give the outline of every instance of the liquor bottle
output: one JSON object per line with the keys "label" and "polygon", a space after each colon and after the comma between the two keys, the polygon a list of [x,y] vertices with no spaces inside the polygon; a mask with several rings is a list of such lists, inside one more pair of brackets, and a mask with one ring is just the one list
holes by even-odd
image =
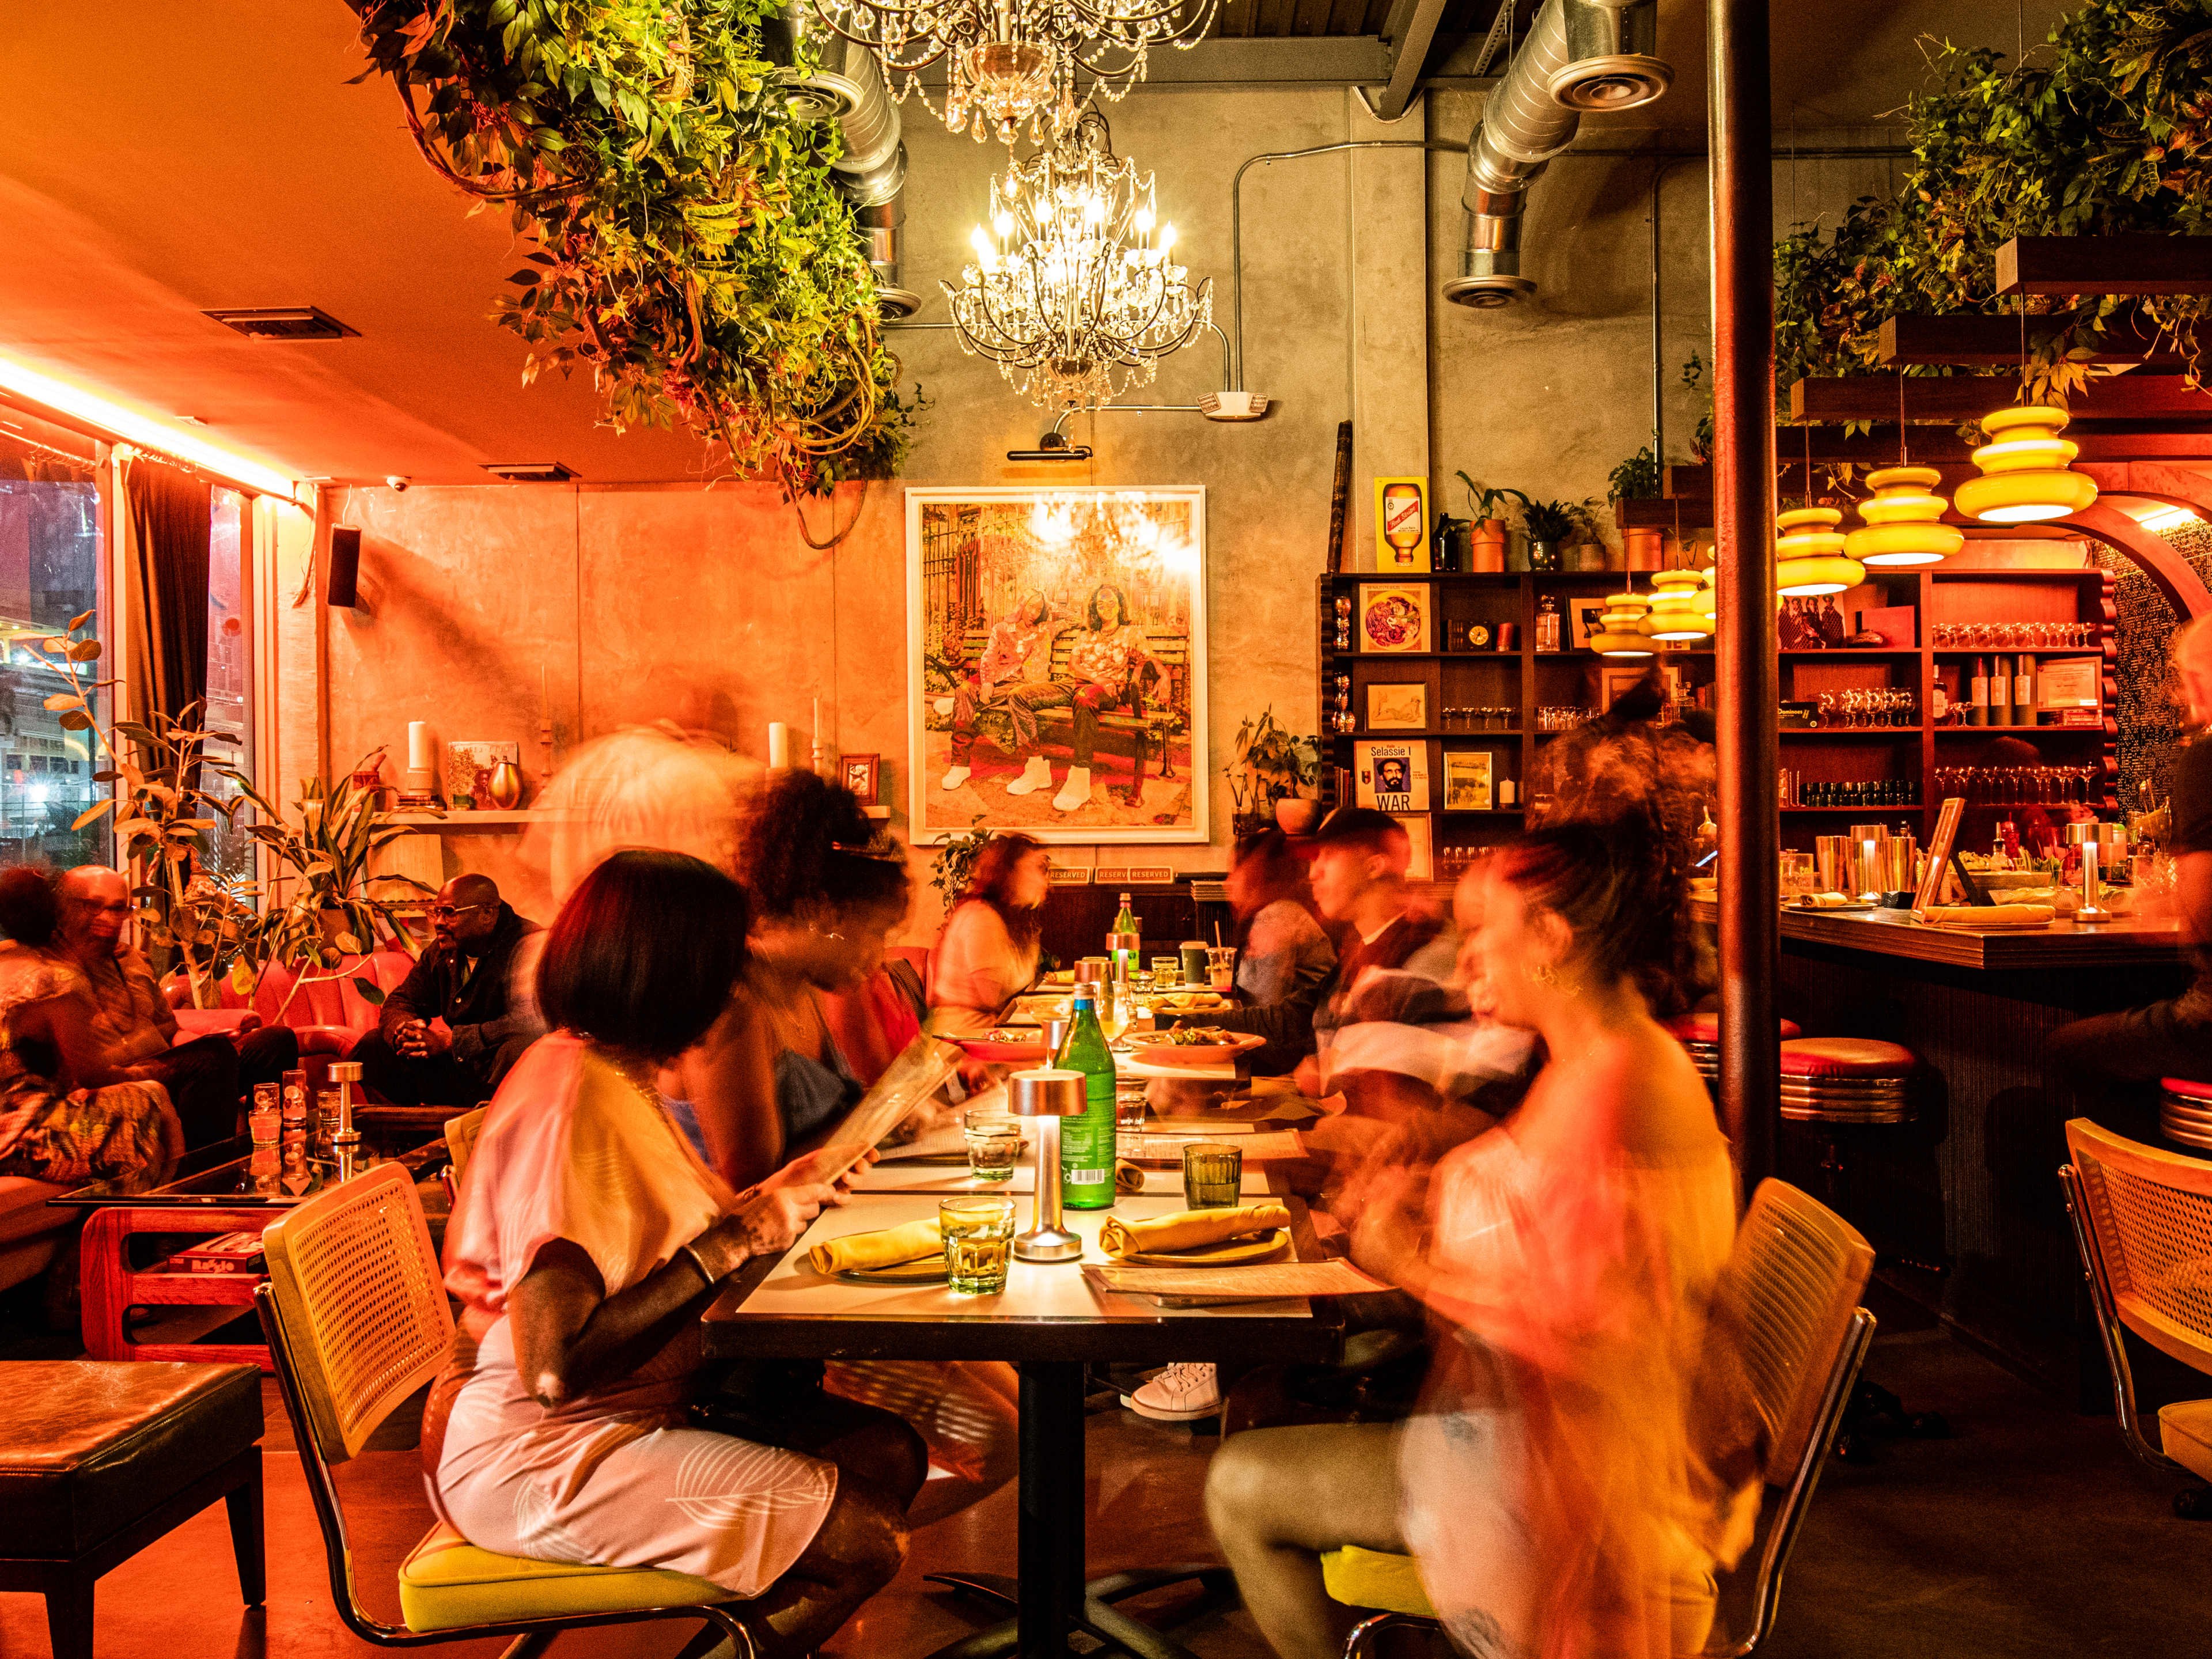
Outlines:
{"label": "liquor bottle", "polygon": [[1990,690],[1988,668],[1984,659],[1978,657],[1973,660],[1973,670],[1970,683],[1970,693],[1966,722],[1969,726],[1980,726],[1989,724],[1989,708]]}
{"label": "liquor bottle", "polygon": [[1558,598],[1547,592],[1539,599],[1535,625],[1534,649],[1540,653],[1557,653],[1561,649],[1560,617]]}
{"label": "liquor bottle", "polygon": [[1932,686],[1929,705],[1929,722],[1931,726],[1942,726],[1948,723],[1951,713],[1948,693],[1940,678]]}
{"label": "liquor bottle", "polygon": [[1054,1063],[1060,1068],[1080,1073],[1085,1076],[1085,1108],[1082,1115],[1064,1120],[1060,1140],[1064,1205],[1071,1209],[1092,1210],[1110,1207],[1115,1200],[1115,1171],[1116,1146],[1115,1066],[1095,1009],[1095,988],[1088,984],[1076,987],[1068,1034]]}
{"label": "liquor bottle", "polygon": [[2037,660],[2032,653],[2021,653],[2018,658],[2013,692],[2014,720],[2015,724],[2031,726],[2036,724],[2034,676]]}
{"label": "liquor bottle", "polygon": [[2004,656],[2000,654],[1994,660],[1995,672],[1990,677],[1988,724],[1995,727],[2012,725],[2012,679],[2010,661]]}
{"label": "liquor bottle", "polygon": [[1131,895],[1125,892],[1120,895],[1120,909],[1111,925],[1107,940],[1107,950],[1114,977],[1117,980],[1124,979],[1141,963],[1141,927],[1132,909]]}

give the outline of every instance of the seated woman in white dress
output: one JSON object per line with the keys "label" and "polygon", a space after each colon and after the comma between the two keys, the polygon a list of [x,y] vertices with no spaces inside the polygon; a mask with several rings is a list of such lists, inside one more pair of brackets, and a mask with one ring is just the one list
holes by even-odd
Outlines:
{"label": "seated woman in white dress", "polygon": [[422,1442],[431,1498],[441,1516],[481,1547],[536,1559],[669,1569],[713,1580],[751,1605],[742,1613],[763,1659],[793,1659],[813,1651],[899,1569],[906,1538],[905,1511],[927,1473],[921,1441],[899,1418],[848,1401],[817,1395],[763,1443],[690,1426],[690,1376],[701,1363],[700,1313],[725,1278],[753,1256],[787,1249],[823,1205],[842,1202],[838,1168],[818,1154],[797,1160],[739,1194],[707,1168],[662,1108],[655,1069],[696,1042],[724,1009],[746,964],[748,903],[732,879],[679,853],[617,853],[581,881],[550,928],[538,970],[538,999],[552,1030],[511,1070],[490,1107],[458,1195],[447,1242],[447,1285],[463,1304],[454,1355],[433,1389]]}

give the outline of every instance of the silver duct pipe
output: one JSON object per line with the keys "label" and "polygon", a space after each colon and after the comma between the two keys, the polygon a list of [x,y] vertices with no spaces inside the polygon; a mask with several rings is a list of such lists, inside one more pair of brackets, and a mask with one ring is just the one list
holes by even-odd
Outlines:
{"label": "silver duct pipe", "polygon": [[[795,0],[789,9],[763,24],[763,37],[769,58],[781,65],[789,106],[799,118],[838,122],[842,137],[842,154],[831,167],[833,185],[853,209],[878,285],[880,313],[887,319],[908,318],[921,307],[921,295],[899,285],[904,213],[902,198],[907,167],[900,117],[873,52],[824,27],[814,16],[810,0]],[[811,44],[819,56],[820,68],[804,73],[798,69],[802,46]]]}
{"label": "silver duct pipe", "polygon": [[1448,301],[1476,308],[1494,308],[1534,295],[1535,284],[1520,273],[1520,231],[1525,193],[1552,159],[1572,143],[1583,108],[1625,110],[1662,96],[1671,80],[1671,69],[1656,59],[1627,48],[1652,43],[1656,0],[1545,0],[1527,38],[1491,94],[1468,146],[1468,171],[1462,197],[1468,212],[1468,234],[1459,275],[1445,283],[1442,294]]}

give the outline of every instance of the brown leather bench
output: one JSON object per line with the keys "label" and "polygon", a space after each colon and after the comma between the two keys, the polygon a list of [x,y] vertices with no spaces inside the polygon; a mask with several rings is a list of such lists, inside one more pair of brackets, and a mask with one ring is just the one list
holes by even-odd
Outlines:
{"label": "brown leather bench", "polygon": [[0,1413],[0,1589],[45,1595],[53,1659],[92,1659],[95,1581],[219,1498],[226,1500],[243,1602],[258,1607],[265,1596],[260,1447],[263,1421],[259,1370],[246,1365],[144,1362],[63,1361],[0,1363],[0,1389],[8,1405]]}

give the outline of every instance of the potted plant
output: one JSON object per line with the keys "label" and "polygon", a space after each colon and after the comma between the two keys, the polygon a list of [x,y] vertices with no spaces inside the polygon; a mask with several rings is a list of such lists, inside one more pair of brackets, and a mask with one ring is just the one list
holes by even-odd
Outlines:
{"label": "potted plant", "polygon": [[1234,743],[1229,780],[1239,834],[1265,826],[1269,811],[1286,833],[1303,834],[1310,829],[1318,811],[1318,803],[1300,793],[1316,786],[1320,754],[1318,738],[1293,735],[1273,718],[1271,706],[1258,717],[1247,719],[1240,726]]}
{"label": "potted plant", "polygon": [[[1662,495],[1661,469],[1652,447],[1648,445],[1614,468],[1608,478],[1608,502],[1616,507],[1625,501],[1658,500]],[[1631,572],[1657,570],[1661,566],[1662,532],[1656,527],[1623,526],[1625,568]]]}
{"label": "potted plant", "polygon": [[1503,515],[1503,503],[1510,498],[1527,505],[1527,497],[1516,490],[1480,487],[1462,469],[1455,474],[1468,491],[1474,522],[1471,571],[1495,574],[1504,570],[1508,525]]}
{"label": "potted plant", "polygon": [[1560,570],[1560,547],[1566,538],[1589,522],[1587,501],[1579,503],[1558,501],[1534,502],[1523,496],[1523,520],[1529,536],[1529,568],[1537,572]]}

